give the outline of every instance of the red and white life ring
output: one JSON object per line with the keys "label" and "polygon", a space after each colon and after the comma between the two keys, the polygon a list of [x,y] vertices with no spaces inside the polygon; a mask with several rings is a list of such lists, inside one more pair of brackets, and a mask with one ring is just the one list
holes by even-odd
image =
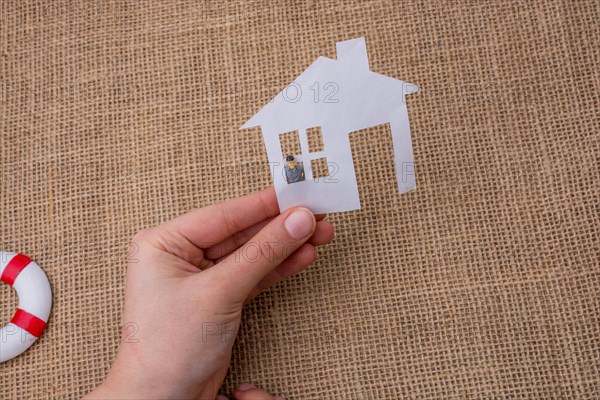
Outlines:
{"label": "red and white life ring", "polygon": [[38,265],[25,255],[0,251],[0,280],[13,287],[17,292],[19,300],[18,307],[11,321],[0,329],[0,363],[9,360],[19,355],[28,349],[42,334],[48,320],[52,304],[52,295],[50,285],[46,275]]}

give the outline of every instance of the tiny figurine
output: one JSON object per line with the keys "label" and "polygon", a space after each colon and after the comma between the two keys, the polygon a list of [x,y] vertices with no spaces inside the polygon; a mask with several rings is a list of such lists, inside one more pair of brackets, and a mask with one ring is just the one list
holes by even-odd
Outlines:
{"label": "tiny figurine", "polygon": [[305,179],[303,164],[302,162],[296,162],[293,155],[287,155],[286,157],[285,174],[286,180],[288,184],[304,181]]}

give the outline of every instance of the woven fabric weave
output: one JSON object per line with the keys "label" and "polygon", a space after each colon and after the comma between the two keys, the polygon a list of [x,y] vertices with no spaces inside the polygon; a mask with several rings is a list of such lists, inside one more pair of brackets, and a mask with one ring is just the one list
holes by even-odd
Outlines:
{"label": "woven fabric weave", "polygon": [[[238,128],[319,56],[335,57],[335,42],[366,36],[371,70],[420,85],[421,92],[407,97],[414,147],[417,191],[397,195],[389,128],[381,126],[350,134],[363,207],[360,211],[330,215],[338,233],[333,243],[320,250],[318,262],[297,276],[258,297],[246,310],[224,392],[241,382],[251,382],[292,399],[600,399],[599,143],[600,119],[600,3],[596,1],[374,1],[106,2],[4,1],[0,3],[0,233],[0,249],[25,253],[41,264],[53,286],[55,305],[44,336],[25,354],[1,366],[0,399],[79,398],[104,378],[119,343],[125,266],[133,233],[192,209],[270,186],[269,168],[259,128],[240,132]],[[0,323],[7,323],[16,307],[16,295],[5,284],[1,288]]]}

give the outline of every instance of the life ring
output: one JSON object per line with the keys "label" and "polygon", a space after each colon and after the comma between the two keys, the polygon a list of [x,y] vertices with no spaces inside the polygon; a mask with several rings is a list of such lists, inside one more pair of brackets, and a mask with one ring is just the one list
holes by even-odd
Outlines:
{"label": "life ring", "polygon": [[0,329],[0,363],[9,360],[19,355],[28,349],[42,334],[48,320],[52,304],[52,297],[51,288],[46,275],[38,264],[25,255],[21,254],[0,251],[0,280],[13,287],[17,292],[19,300],[17,309],[11,321]]}

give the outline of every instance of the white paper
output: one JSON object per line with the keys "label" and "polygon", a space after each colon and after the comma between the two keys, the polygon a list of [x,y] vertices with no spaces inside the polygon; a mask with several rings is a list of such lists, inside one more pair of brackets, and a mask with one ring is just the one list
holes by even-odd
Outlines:
{"label": "white paper", "polygon": [[[355,210],[361,208],[349,137],[351,132],[382,124],[389,123],[393,141],[390,156],[394,155],[398,188],[402,194],[415,188],[412,145],[405,96],[419,90],[416,85],[370,71],[365,39],[358,38],[337,43],[337,60],[320,57],[289,85],[240,128],[243,129],[260,126],[262,131],[278,201],[281,212],[296,205],[306,207],[315,213],[325,213]],[[293,154],[295,161],[302,161],[305,173],[305,181],[288,184],[285,176],[286,156],[282,151],[279,135],[291,131],[298,131],[301,147],[301,154]],[[310,153],[306,136],[306,128],[321,127],[324,151]],[[313,179],[310,160],[326,157],[329,167],[329,177]]]}

